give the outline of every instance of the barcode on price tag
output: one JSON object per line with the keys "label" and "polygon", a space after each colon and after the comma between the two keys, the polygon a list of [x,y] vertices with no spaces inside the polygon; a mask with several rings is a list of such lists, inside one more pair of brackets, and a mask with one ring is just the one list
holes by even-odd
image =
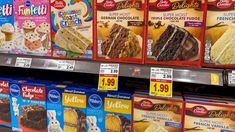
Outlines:
{"label": "barcode on price tag", "polygon": [[73,60],[59,60],[57,64],[57,69],[60,70],[69,71],[73,71],[75,67],[75,61]]}
{"label": "barcode on price tag", "polygon": [[173,89],[172,90],[173,76],[173,69],[171,68],[159,68],[153,67],[151,68],[150,79],[150,89],[149,94],[153,96],[159,96],[168,97],[172,97]]}
{"label": "barcode on price tag", "polygon": [[229,78],[228,76],[229,81],[228,79],[229,83],[230,84],[235,85],[235,71],[231,71],[233,72],[229,73]]}
{"label": "barcode on price tag", "polygon": [[33,58],[29,58],[17,57],[16,60],[15,67],[29,68],[31,67],[32,59]]}
{"label": "barcode on price tag", "polygon": [[119,68],[119,64],[101,64],[100,66],[99,79],[98,90],[103,90],[107,91],[105,90],[117,91],[118,89],[118,84]]}

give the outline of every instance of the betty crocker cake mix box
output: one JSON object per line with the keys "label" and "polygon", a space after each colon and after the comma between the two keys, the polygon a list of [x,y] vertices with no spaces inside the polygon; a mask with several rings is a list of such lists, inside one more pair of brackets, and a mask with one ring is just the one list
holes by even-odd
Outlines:
{"label": "betty crocker cake mix box", "polygon": [[204,43],[203,39],[204,35],[204,24],[205,13],[206,3],[202,0],[149,0],[148,9],[148,24],[146,49],[146,53],[145,62],[149,64],[162,64],[169,65],[186,66],[190,66],[199,67],[201,64],[201,51]]}
{"label": "betty crocker cake mix box", "polygon": [[51,34],[50,13],[50,8],[49,4],[50,4],[49,0],[14,0],[14,5],[15,25],[15,37],[17,44],[16,42],[15,49],[11,51],[13,52],[11,53],[18,54],[36,55],[41,56],[51,56]]}
{"label": "betty crocker cake mix box", "polygon": [[24,81],[16,81],[18,80],[10,82],[9,86],[10,90],[10,108],[11,112],[12,128],[13,131],[28,132],[46,132],[46,85],[38,82]]}
{"label": "betty crocker cake mix box", "polygon": [[51,0],[51,6],[52,28],[52,33],[53,53],[53,57],[62,58],[85,59],[92,59],[93,55],[92,51],[93,49],[93,1],[91,0]]}
{"label": "betty crocker cake mix box", "polygon": [[221,67],[229,67],[234,68],[235,66],[235,43],[234,39],[235,31],[235,5],[234,7],[235,1],[233,0],[208,0],[207,9],[206,25],[205,38],[204,60],[204,65],[206,66]]}
{"label": "betty crocker cake mix box", "polygon": [[96,54],[96,59],[98,60],[113,61],[118,62],[139,63],[143,63],[144,53],[145,31],[145,27],[146,1],[144,0],[97,0],[96,3],[96,14],[95,12],[96,18],[96,38],[95,36],[96,46],[95,50]]}

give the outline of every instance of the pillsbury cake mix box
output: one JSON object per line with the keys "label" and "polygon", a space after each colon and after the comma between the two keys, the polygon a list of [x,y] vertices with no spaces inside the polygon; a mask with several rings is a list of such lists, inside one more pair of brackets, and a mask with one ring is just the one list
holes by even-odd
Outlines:
{"label": "pillsbury cake mix box", "polygon": [[53,53],[53,57],[62,58],[85,59],[92,59],[93,39],[93,0],[51,0],[51,6],[52,28],[52,33]]}
{"label": "pillsbury cake mix box", "polygon": [[0,78],[0,125],[7,126],[7,127],[11,127],[11,119],[10,106],[9,91],[9,81],[10,83],[11,79],[4,78]]}
{"label": "pillsbury cake mix box", "polygon": [[132,115],[131,117],[132,109],[132,98],[131,94],[126,93],[114,92],[108,92],[106,93],[93,91],[93,92],[88,93],[87,102],[87,128],[88,132],[103,132],[107,131],[118,132],[131,132],[132,130],[131,124]]}
{"label": "pillsbury cake mix box", "polygon": [[16,40],[17,42],[16,49],[14,49],[13,53],[18,54],[38,55],[39,56],[51,56],[51,34],[50,13],[50,4],[49,0],[14,0],[15,24]]}
{"label": "pillsbury cake mix box", "polygon": [[23,81],[14,81],[9,84],[10,89],[10,105],[12,124],[12,130],[14,131],[27,132],[46,132],[46,85],[37,82]]}
{"label": "pillsbury cake mix box", "polygon": [[51,86],[51,87],[47,89],[47,131],[50,132],[86,132],[86,105],[87,107],[86,99],[86,95],[87,89],[81,88],[79,87],[75,88],[64,86],[66,87],[56,86]]}
{"label": "pillsbury cake mix box", "polygon": [[0,52],[3,53],[9,53],[13,48],[15,44],[14,37],[15,36],[14,29],[14,19],[13,4],[13,0],[1,0],[0,5]]}

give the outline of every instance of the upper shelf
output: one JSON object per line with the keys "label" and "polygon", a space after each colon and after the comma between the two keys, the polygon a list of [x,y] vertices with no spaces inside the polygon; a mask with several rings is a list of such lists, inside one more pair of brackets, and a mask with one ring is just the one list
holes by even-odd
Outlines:
{"label": "upper shelf", "polygon": [[[224,82],[223,74],[223,70],[217,69],[192,68],[174,67],[168,67],[167,65],[168,68],[173,68],[174,73],[173,76],[173,80],[176,82],[194,83],[197,84],[216,85],[223,86]],[[149,79],[150,77],[150,68],[153,67],[166,67],[167,66],[152,65],[147,65],[129,64],[125,64],[121,63],[120,66],[119,76],[139,78]],[[99,68],[101,63],[106,63],[108,62],[87,61],[83,61],[63,60],[67,62],[65,63],[70,63],[72,66],[74,62],[75,63],[75,67],[70,70],[64,70],[62,69],[62,71],[66,71],[84,73],[99,74]],[[32,58],[31,68],[36,69],[61,70],[61,69],[58,69],[58,64],[60,63],[61,59],[54,59],[28,56],[24,58]],[[6,66],[15,67],[16,60],[18,56],[14,55],[2,54],[0,54],[0,65],[2,66]],[[211,82],[214,81],[216,82]]]}

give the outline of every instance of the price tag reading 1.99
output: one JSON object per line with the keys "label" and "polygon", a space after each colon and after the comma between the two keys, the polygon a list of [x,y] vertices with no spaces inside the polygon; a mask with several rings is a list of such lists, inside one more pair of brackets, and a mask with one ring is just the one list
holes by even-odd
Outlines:
{"label": "price tag reading 1.99", "polygon": [[118,89],[118,82],[119,68],[119,64],[101,64],[100,67],[99,82],[98,86],[98,90],[108,90],[117,91]]}
{"label": "price tag reading 1.99", "polygon": [[151,68],[150,86],[150,95],[155,96],[172,97],[172,87],[173,73],[173,69],[169,68]]}

